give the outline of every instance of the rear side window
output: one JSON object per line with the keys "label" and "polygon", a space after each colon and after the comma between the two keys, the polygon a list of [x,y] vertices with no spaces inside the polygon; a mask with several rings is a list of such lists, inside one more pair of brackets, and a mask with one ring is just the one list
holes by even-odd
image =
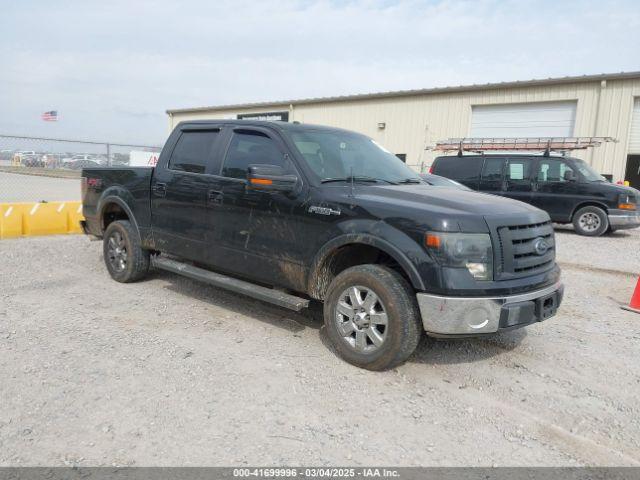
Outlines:
{"label": "rear side window", "polygon": [[453,156],[449,157],[438,157],[433,173],[439,175],[452,179],[470,182],[478,180],[483,162],[483,157],[463,156]]}
{"label": "rear side window", "polygon": [[506,174],[507,180],[512,181],[528,181],[531,176],[531,163],[530,159],[510,158],[508,164]]}
{"label": "rear side window", "polygon": [[203,174],[208,163],[212,161],[214,146],[220,132],[219,130],[207,130],[205,131],[184,131],[181,135],[173,151],[168,167],[173,170]]}
{"label": "rear side window", "polygon": [[503,158],[489,158],[491,157],[485,159],[484,166],[482,172],[482,179],[489,181],[502,180],[503,170],[505,159]]}
{"label": "rear side window", "polygon": [[280,150],[272,139],[261,132],[253,131],[243,131],[239,132],[234,132],[232,140],[229,146],[222,171],[222,175],[226,177],[246,179],[248,167],[253,164],[263,164],[280,166],[287,172],[291,170],[290,165]]}

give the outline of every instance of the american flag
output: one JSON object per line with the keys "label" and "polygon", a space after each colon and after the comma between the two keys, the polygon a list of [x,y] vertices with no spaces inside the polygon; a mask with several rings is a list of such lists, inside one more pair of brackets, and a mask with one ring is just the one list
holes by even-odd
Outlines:
{"label": "american flag", "polygon": [[43,121],[53,121],[53,122],[57,121],[58,117],[57,116],[57,111],[48,111],[43,113],[41,117]]}

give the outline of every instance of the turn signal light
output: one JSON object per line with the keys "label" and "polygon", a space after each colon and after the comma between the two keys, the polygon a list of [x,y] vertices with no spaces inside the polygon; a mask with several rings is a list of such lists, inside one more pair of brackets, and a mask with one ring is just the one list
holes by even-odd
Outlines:
{"label": "turn signal light", "polygon": [[441,245],[441,239],[439,236],[431,234],[427,234],[425,237],[425,243],[427,247],[438,249]]}
{"label": "turn signal light", "polygon": [[630,203],[622,203],[618,205],[618,209],[631,210],[635,210],[636,208],[636,204]]}
{"label": "turn signal light", "polygon": [[250,180],[251,184],[258,185],[272,185],[273,183],[274,182],[270,179],[255,178],[251,178]]}

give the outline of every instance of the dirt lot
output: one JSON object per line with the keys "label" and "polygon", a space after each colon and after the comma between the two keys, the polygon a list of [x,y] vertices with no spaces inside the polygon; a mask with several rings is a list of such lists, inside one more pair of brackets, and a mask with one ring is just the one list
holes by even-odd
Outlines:
{"label": "dirt lot", "polygon": [[479,340],[440,341],[424,340],[410,362],[390,372],[374,373],[358,369],[339,360],[329,349],[320,320],[313,314],[298,315],[170,274],[155,271],[147,281],[126,286],[109,280],[101,259],[101,244],[79,236],[0,241],[0,465],[301,465],[640,465],[640,316],[618,308],[630,298],[636,278],[630,274],[598,271],[589,265],[630,272],[640,272],[640,234],[624,232],[597,239],[587,239],[562,231],[558,237],[567,288],[565,303],[558,317],[526,329]]}

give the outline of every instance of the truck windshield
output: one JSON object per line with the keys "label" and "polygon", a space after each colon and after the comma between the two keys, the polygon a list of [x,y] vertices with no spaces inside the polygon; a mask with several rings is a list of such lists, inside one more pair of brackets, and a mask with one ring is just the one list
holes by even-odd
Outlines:
{"label": "truck windshield", "polygon": [[587,181],[607,181],[605,177],[596,172],[593,168],[584,161],[580,159],[574,159],[575,164],[577,168]]}
{"label": "truck windshield", "polygon": [[321,181],[360,181],[357,179],[377,180],[388,183],[421,183],[420,177],[394,155],[366,136],[350,132],[310,130],[301,132],[292,132],[290,135],[297,149]]}

